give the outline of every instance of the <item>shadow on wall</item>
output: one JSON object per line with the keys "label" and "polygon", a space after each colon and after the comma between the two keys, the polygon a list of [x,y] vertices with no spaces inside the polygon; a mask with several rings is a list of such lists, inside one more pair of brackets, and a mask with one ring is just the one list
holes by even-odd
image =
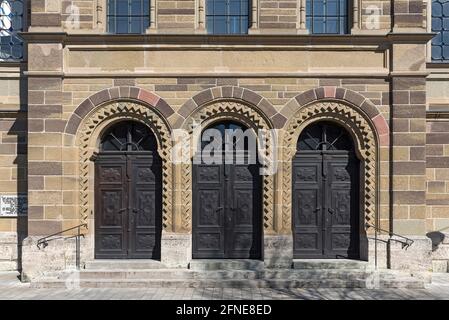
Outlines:
{"label": "shadow on wall", "polygon": [[428,233],[427,232],[426,236],[431,239],[432,243],[432,251],[435,251],[438,247],[444,240],[446,235],[439,231],[433,231]]}
{"label": "shadow on wall", "polygon": [[[14,117],[14,122],[13,124],[7,133],[7,137],[3,137],[3,141],[8,139],[12,143],[17,143],[17,152],[16,157],[13,163],[16,169],[16,174],[15,181],[17,185],[17,193],[18,197],[17,202],[18,211],[22,208],[26,212],[18,212],[17,219],[17,265],[18,271],[22,271],[22,243],[28,234],[28,220],[27,211],[28,205],[27,201],[28,187],[28,177],[27,173],[28,163],[27,147],[28,129],[27,102],[28,87],[26,78],[22,78],[20,81],[20,108],[19,112],[11,113],[10,117]],[[21,72],[23,75],[24,67],[21,67]]]}

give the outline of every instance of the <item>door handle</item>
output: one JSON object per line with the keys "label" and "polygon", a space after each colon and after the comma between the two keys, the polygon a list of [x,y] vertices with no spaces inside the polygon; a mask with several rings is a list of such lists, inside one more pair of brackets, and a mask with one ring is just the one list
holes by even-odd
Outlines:
{"label": "door handle", "polygon": [[328,209],[329,213],[334,214],[335,212],[333,209],[329,208]]}
{"label": "door handle", "polygon": [[322,210],[321,209],[323,208],[319,207],[315,209],[314,212],[318,212]]}
{"label": "door handle", "polygon": [[224,207],[218,207],[216,210],[216,212],[220,211],[224,209]]}
{"label": "door handle", "polygon": [[123,208],[117,211],[118,214],[123,214],[121,213],[128,210],[128,208],[127,208]]}

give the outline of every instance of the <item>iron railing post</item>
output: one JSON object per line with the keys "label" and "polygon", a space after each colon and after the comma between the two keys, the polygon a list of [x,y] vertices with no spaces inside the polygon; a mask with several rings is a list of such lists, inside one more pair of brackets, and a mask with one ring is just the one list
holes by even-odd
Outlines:
{"label": "iron railing post", "polygon": [[77,230],[77,234],[75,238],[76,240],[76,249],[75,247],[76,253],[76,269],[79,270],[80,270],[80,226],[78,226]]}

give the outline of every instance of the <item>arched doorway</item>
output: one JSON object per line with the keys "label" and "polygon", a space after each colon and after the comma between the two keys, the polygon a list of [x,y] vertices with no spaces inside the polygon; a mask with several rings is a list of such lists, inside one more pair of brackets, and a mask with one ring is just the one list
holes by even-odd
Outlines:
{"label": "arched doorway", "polygon": [[[195,155],[192,168],[193,214],[193,258],[204,259],[220,258],[225,259],[256,259],[261,258],[262,219],[262,180],[257,159],[257,146],[254,133],[242,124],[231,121],[224,121],[213,124],[202,132],[201,142],[199,146],[200,152]],[[210,149],[211,145],[215,141],[215,147],[222,147],[214,150]],[[216,138],[222,139],[218,144]],[[238,135],[244,133],[244,137]]]}
{"label": "arched doorway", "polygon": [[323,121],[312,124],[304,129],[297,142],[297,151],[292,164],[292,203],[294,246],[294,258],[341,258],[360,259],[360,201],[359,197],[360,181],[359,176],[360,164],[356,154],[352,137],[344,128],[332,122]]}
{"label": "arched doorway", "polygon": [[95,259],[160,259],[160,250],[162,223],[162,162],[157,152],[157,141],[151,130],[143,124],[133,121],[120,121],[105,131],[101,139],[99,152],[95,157]]}

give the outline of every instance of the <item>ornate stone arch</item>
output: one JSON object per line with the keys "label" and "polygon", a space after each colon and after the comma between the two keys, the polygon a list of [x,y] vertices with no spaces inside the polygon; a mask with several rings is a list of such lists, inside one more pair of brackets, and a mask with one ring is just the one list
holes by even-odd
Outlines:
{"label": "ornate stone arch", "polygon": [[99,138],[106,128],[117,121],[126,120],[132,120],[140,122],[148,126],[156,136],[158,146],[158,150],[163,162],[162,166],[163,186],[162,194],[163,200],[162,208],[163,228],[167,231],[171,231],[173,222],[172,211],[172,192],[173,188],[172,173],[172,166],[170,158],[172,148],[171,137],[171,130],[169,125],[162,115],[153,108],[149,106],[132,101],[118,100],[119,101],[106,102],[96,107],[92,108],[82,120],[77,131],[76,138],[76,144],[79,148],[79,199],[80,211],[83,219],[87,219],[93,204],[92,195],[93,168],[92,167],[91,157],[97,149]]}
{"label": "ornate stone arch", "polygon": [[[376,215],[378,211],[377,204],[378,176],[378,158],[380,142],[377,127],[371,117],[366,114],[361,108],[347,101],[338,100],[333,97],[328,98],[315,101],[311,101],[302,105],[297,99],[295,102],[298,108],[286,125],[283,137],[282,190],[282,219],[283,231],[291,230],[292,222],[291,212],[292,204],[292,160],[296,152],[296,145],[299,137],[303,129],[312,123],[317,121],[324,120],[337,122],[348,130],[352,136],[357,147],[357,152],[362,162],[362,172],[361,176],[365,178],[361,196],[361,202],[363,211],[365,215],[365,221],[375,225]],[[372,115],[375,118],[380,116],[384,120],[377,110],[377,115]]]}
{"label": "ornate stone arch", "polygon": [[[190,138],[193,133],[192,124],[195,122],[201,124],[203,129],[212,123],[219,120],[232,119],[245,124],[257,132],[262,129],[267,131],[273,128],[273,124],[265,114],[255,106],[239,100],[217,99],[196,109],[195,111],[191,113],[183,123],[182,128],[188,131]],[[183,230],[191,230],[192,210],[192,168],[191,161],[184,161],[181,168],[181,172],[183,189],[181,192],[182,210],[181,217]],[[270,234],[274,233],[275,226],[274,221],[274,177],[271,175],[264,175],[262,188],[263,206],[263,222],[265,234]],[[270,157],[274,151],[268,142],[267,147],[263,152],[265,156]],[[185,154],[190,154],[187,149]]]}

